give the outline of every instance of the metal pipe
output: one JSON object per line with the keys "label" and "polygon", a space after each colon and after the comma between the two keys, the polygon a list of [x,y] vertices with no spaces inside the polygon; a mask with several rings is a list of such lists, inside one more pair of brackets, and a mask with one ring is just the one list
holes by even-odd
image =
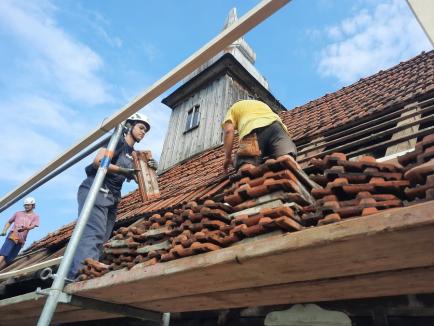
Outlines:
{"label": "metal pipe", "polygon": [[99,148],[111,138],[111,134],[87,149],[57,169],[52,172],[36,183],[30,187],[25,191],[8,202],[0,208],[0,213],[8,208],[31,192],[47,182],[73,165],[80,161]]}
{"label": "metal pipe", "polygon": [[107,147],[107,151],[101,162],[79,217],[65,252],[64,257],[55,276],[42,312],[37,324],[39,326],[49,326],[55,311],[61,294],[63,290],[66,276],[69,270],[78,245],[85,227],[88,221],[91,211],[93,208],[98,192],[101,187],[111,161],[112,157],[119,140],[122,135],[123,128],[123,124],[119,124],[116,128]]}
{"label": "metal pipe", "polygon": [[171,314],[169,313],[163,313],[162,319],[160,324],[162,325],[160,326],[169,326],[170,324],[170,320]]}

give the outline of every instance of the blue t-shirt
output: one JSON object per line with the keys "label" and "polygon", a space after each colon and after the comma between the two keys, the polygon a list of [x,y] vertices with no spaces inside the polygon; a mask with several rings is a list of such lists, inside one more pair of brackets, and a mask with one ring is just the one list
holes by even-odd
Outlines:
{"label": "blue t-shirt", "polygon": [[[133,162],[132,153],[134,149],[127,144],[123,137],[121,138],[117,146],[113,157],[111,163],[125,168],[133,168]],[[126,180],[126,176],[119,174],[111,173],[107,172],[104,180],[103,185],[106,188],[112,193],[115,198],[121,198],[121,190],[123,182]],[[90,187],[92,183],[98,169],[94,167],[93,163],[84,168],[88,177],[83,181],[82,185]]]}

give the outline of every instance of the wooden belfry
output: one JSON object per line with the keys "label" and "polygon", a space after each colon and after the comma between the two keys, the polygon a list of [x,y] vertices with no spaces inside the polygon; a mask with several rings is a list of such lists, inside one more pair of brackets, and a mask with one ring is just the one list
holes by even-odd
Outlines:
{"label": "wooden belfry", "polygon": [[148,166],[147,161],[153,157],[150,151],[137,151],[132,154],[133,155],[134,167],[138,170],[137,175],[139,190],[142,199],[142,203],[152,199],[160,197],[156,171]]}

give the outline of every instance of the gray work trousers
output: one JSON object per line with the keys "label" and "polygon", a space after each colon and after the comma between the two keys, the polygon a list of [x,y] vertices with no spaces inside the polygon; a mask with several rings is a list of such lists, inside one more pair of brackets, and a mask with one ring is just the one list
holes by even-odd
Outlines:
{"label": "gray work trousers", "polygon": [[[112,193],[106,193],[100,190],[97,195],[95,204],[92,210],[79,243],[70,268],[67,278],[71,279],[75,279],[78,275],[79,270],[83,268],[82,263],[87,257],[98,261],[102,253],[103,245],[110,237],[115,223],[116,215],[116,211],[118,200],[114,197]],[[79,217],[89,190],[87,186],[81,185],[79,188],[77,197],[78,203],[78,215]]]}

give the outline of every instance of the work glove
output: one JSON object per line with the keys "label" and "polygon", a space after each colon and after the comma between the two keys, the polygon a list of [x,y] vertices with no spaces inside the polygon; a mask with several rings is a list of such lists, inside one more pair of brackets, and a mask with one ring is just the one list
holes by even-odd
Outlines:
{"label": "work glove", "polygon": [[155,170],[159,169],[158,168],[158,162],[154,159],[152,158],[148,160],[147,163],[149,167]]}
{"label": "work glove", "polygon": [[137,172],[140,171],[132,168],[129,168],[119,167],[118,174],[121,174],[127,177],[128,182],[134,179],[134,180],[138,185]]}
{"label": "work glove", "polygon": [[129,178],[131,178],[136,174],[136,170],[132,168],[129,168],[119,167],[117,173],[125,176]]}

